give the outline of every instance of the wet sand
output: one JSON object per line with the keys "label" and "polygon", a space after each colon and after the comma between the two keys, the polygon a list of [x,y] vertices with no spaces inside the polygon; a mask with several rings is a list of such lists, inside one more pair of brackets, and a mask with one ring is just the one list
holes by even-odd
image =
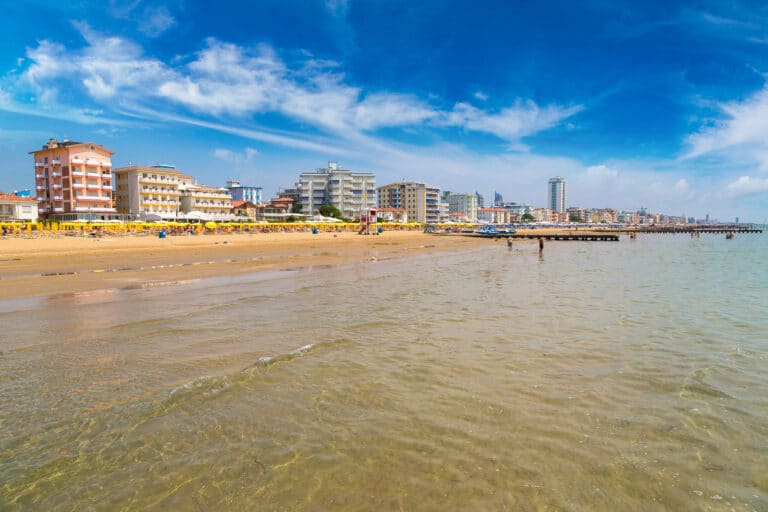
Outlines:
{"label": "wet sand", "polygon": [[175,236],[161,239],[154,235],[94,238],[80,237],[5,238],[0,240],[0,300],[54,294],[82,292],[99,289],[149,286],[176,281],[266,271],[359,262],[475,247],[485,244],[502,243],[473,237],[431,235],[413,231],[392,231],[376,236],[361,236],[354,233],[304,233],[230,234]]}

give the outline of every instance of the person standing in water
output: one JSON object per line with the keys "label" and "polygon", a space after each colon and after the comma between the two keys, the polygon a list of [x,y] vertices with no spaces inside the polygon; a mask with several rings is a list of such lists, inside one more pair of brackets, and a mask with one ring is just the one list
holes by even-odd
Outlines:
{"label": "person standing in water", "polygon": [[544,240],[543,237],[539,237],[538,242],[539,240],[539,252],[540,254],[543,253],[544,244]]}

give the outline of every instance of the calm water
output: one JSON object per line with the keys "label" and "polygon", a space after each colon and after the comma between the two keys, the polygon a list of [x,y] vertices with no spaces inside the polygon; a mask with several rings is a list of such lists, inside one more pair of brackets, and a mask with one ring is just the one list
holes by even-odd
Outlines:
{"label": "calm water", "polygon": [[310,268],[250,276],[0,303],[0,510],[709,510],[766,511],[768,502],[768,235],[687,237],[648,236],[616,243],[548,243],[541,259],[534,245],[488,242],[487,247],[457,254],[374,261],[348,267]]}

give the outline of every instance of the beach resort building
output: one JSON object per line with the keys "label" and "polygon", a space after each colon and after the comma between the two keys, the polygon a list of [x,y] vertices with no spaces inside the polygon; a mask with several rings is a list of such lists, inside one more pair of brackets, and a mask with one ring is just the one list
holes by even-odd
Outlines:
{"label": "beach resort building", "polygon": [[34,159],[36,191],[36,199],[40,216],[60,220],[111,220],[119,217],[112,203],[112,193],[113,189],[111,156],[115,153],[100,145],[90,142],[83,143],[65,140],[61,142],[51,138],[40,150],[30,152]]}
{"label": "beach resort building", "polygon": [[398,208],[385,207],[383,208],[377,208],[377,219],[379,222],[408,223],[408,214],[406,210]]}
{"label": "beach resort building", "polygon": [[239,181],[233,180],[226,181],[226,187],[229,191],[232,199],[232,201],[246,201],[254,204],[258,204],[262,202],[262,187],[248,186],[241,185]]}
{"label": "beach resort building", "polygon": [[130,166],[115,169],[115,202],[118,213],[130,215],[133,219],[152,220],[170,220],[175,219],[179,216],[180,208],[180,186],[182,181],[181,174],[175,167],[168,165],[155,165],[153,166]]}
{"label": "beach resort building", "polygon": [[478,208],[477,199],[477,195],[473,193],[452,193],[446,197],[449,205],[449,211],[451,214],[458,213],[469,222],[476,222],[478,218],[477,215]]}
{"label": "beach resort building", "polygon": [[407,217],[411,222],[428,223],[438,223],[440,216],[440,189],[420,182],[404,182],[387,185],[377,188],[379,209],[401,209],[406,211]]}
{"label": "beach resort building", "polygon": [[179,189],[180,217],[188,219],[211,220],[230,220],[234,217],[231,213],[232,199],[229,190],[225,188],[197,184],[191,176],[182,175]]}
{"label": "beach resort building", "polygon": [[328,168],[319,168],[312,172],[301,173],[296,187],[302,208],[302,213],[309,215],[316,215],[320,206],[325,205],[331,205],[339,209],[345,218],[358,218],[362,211],[376,207],[375,176],[369,172],[356,172],[349,170],[341,169],[337,162],[329,162]]}
{"label": "beach resort building", "polygon": [[34,221],[39,217],[37,200],[30,197],[23,197],[13,194],[5,194],[0,191],[0,221],[13,221],[17,220]]}
{"label": "beach resort building", "polygon": [[548,199],[547,204],[550,209],[555,212],[565,212],[567,206],[566,183],[565,179],[561,177],[554,177],[549,180],[548,185]]}

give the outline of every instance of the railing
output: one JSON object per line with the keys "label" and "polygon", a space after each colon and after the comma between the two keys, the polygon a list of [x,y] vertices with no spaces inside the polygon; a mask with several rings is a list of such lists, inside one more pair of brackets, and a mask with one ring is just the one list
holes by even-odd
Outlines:
{"label": "railing", "polygon": [[52,175],[54,177],[60,177],[62,176],[61,172],[52,172],[51,176]]}
{"label": "railing", "polygon": [[74,183],[72,186],[72,188],[78,189],[82,189],[85,188],[85,185],[81,183]]}
{"label": "railing", "polygon": [[80,177],[85,176],[85,172],[81,170],[75,170],[73,169],[71,173],[72,176],[78,176]]}
{"label": "railing", "polygon": [[63,200],[63,197],[61,196],[53,196],[53,200],[55,201],[59,201]]}
{"label": "railing", "polygon": [[46,187],[43,185],[39,185],[35,188],[38,190],[46,190]]}
{"label": "railing", "polygon": [[99,162],[94,159],[88,158],[85,160],[85,164],[88,166],[98,166],[99,164]]}
{"label": "railing", "polygon": [[88,171],[90,172],[86,172],[86,176],[89,177],[93,177],[97,178],[101,176],[101,174],[97,172],[92,172]]}
{"label": "railing", "polygon": [[111,199],[110,197],[100,196],[99,196],[80,195],[75,197],[79,201],[110,201]]}
{"label": "railing", "polygon": [[101,166],[104,167],[110,167],[112,166],[111,162],[103,161],[101,161]]}
{"label": "railing", "polygon": [[45,178],[45,174],[43,173],[36,173],[35,175],[36,179],[43,179]]}
{"label": "railing", "polygon": [[61,165],[61,160],[59,159],[54,159],[51,161],[52,165]]}
{"label": "railing", "polygon": [[35,162],[35,167],[43,167],[46,165],[42,162]]}

